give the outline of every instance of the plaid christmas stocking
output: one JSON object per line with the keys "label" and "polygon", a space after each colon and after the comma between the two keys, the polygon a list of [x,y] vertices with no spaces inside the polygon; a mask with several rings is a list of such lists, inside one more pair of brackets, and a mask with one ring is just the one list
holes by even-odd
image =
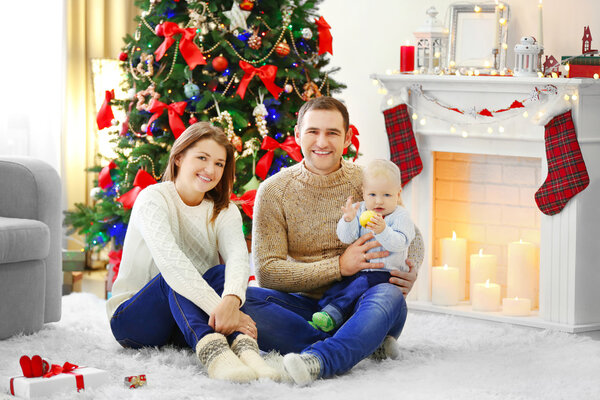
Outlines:
{"label": "plaid christmas stocking", "polygon": [[559,213],[570,199],[587,187],[589,183],[589,178],[577,139],[570,110],[553,118],[545,127],[545,142],[548,167],[548,174],[544,183],[535,194],[535,199],[539,209],[547,215],[553,215]]}
{"label": "plaid christmas stocking", "polygon": [[418,150],[406,104],[401,104],[397,106],[383,111],[390,147],[390,159],[400,168],[403,187],[415,176],[421,172],[423,167]]}

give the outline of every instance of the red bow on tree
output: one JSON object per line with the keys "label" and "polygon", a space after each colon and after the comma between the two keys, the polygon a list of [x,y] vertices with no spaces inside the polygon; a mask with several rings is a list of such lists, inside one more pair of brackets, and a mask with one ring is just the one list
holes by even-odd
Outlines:
{"label": "red bow on tree", "polygon": [[98,180],[99,184],[99,186],[103,189],[110,187],[113,183],[112,179],[110,175],[110,170],[114,169],[116,168],[116,164],[112,160],[107,166],[103,167],[99,174]]}
{"label": "red bow on tree", "polygon": [[276,98],[278,97],[283,90],[274,83],[277,71],[277,66],[273,65],[265,65],[259,68],[255,68],[250,64],[240,59],[239,64],[240,68],[245,72],[245,74],[240,83],[237,90],[237,94],[243,99],[248,85],[254,76],[258,75],[269,92]]}
{"label": "red bow on tree", "polygon": [[[357,129],[354,125],[350,124],[349,127],[351,129],[352,133],[351,144],[355,147],[356,151],[356,153],[353,159],[354,162],[357,159],[360,145],[358,137],[359,133]],[[348,147],[344,148],[343,154],[347,154],[348,152]]]}
{"label": "red bow on tree", "polygon": [[161,59],[169,48],[175,42],[174,35],[181,34],[181,39],[179,45],[180,52],[192,71],[197,65],[205,65],[206,61],[201,51],[193,42],[196,32],[196,28],[181,28],[176,24],[172,22],[164,22],[162,25],[162,30],[165,37],[164,41],[154,53],[157,61]]}
{"label": "red bow on tree", "polygon": [[112,282],[114,283],[118,275],[120,264],[122,257],[123,249],[121,249],[117,251],[115,250],[111,250],[108,255],[109,259],[109,263],[112,264],[112,269],[113,273]]}
{"label": "red bow on tree", "polygon": [[132,208],[139,193],[145,188],[157,182],[149,173],[142,169],[139,169],[136,175],[133,183],[134,187],[129,191],[116,199],[117,201],[122,203],[124,208],[128,209]]}
{"label": "red bow on tree", "polygon": [[111,126],[114,115],[112,109],[110,105],[110,101],[115,98],[114,89],[113,90],[105,92],[105,99],[98,113],[96,118],[98,129],[103,129]]}
{"label": "red bow on tree", "polygon": [[237,202],[241,202],[242,209],[246,215],[253,219],[253,209],[257,190],[253,189],[248,191],[239,197],[234,193],[231,194],[231,200]]}
{"label": "red bow on tree", "polygon": [[185,126],[181,120],[180,116],[184,113],[187,104],[185,101],[174,103],[168,105],[157,100],[152,100],[148,112],[154,113],[148,122],[147,127],[147,134],[152,136],[151,129],[151,124],[161,115],[165,108],[168,110],[169,125],[175,138],[177,139],[185,129]]}
{"label": "red bow on tree", "polygon": [[286,152],[293,159],[299,163],[302,159],[301,149],[295,141],[294,137],[288,136],[282,144],[278,142],[270,136],[265,136],[260,149],[267,150],[267,152],[258,162],[256,166],[256,175],[258,176],[263,180],[265,179],[270,168],[274,157],[274,149],[280,148]]}
{"label": "red bow on tree", "polygon": [[318,54],[320,55],[328,52],[332,55],[332,36],[330,32],[331,27],[325,20],[322,16],[317,20],[316,18],[315,22],[318,28],[319,36],[319,50]]}

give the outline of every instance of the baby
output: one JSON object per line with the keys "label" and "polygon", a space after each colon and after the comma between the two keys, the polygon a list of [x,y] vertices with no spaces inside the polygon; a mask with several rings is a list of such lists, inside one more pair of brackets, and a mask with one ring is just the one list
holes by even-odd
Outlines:
{"label": "baby", "polygon": [[[357,299],[369,288],[380,283],[389,282],[391,269],[409,271],[406,261],[408,248],[415,235],[415,228],[407,210],[402,205],[401,196],[401,177],[399,168],[391,161],[378,159],[368,164],[363,173],[363,202],[352,204],[352,197],[348,198],[346,204],[342,206],[343,216],[338,222],[337,231],[338,238],[344,243],[351,244],[361,236],[371,231],[375,234],[374,240],[380,243],[382,247],[376,247],[368,252],[389,251],[389,256],[382,258],[375,258],[368,261],[374,263],[384,262],[385,267],[381,269],[364,269],[353,276],[345,277],[325,292],[319,303],[322,310],[313,314],[311,324],[314,328],[329,332],[339,327],[352,312]],[[371,211],[372,217],[367,214],[361,218],[365,211]]]}

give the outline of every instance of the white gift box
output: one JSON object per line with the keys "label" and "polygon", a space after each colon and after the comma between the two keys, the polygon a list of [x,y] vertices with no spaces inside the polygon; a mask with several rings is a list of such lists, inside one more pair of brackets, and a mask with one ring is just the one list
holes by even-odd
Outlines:
{"label": "white gift box", "polygon": [[109,374],[107,371],[89,367],[80,367],[70,372],[60,374],[47,378],[40,377],[32,378],[27,378],[23,376],[10,378],[10,393],[16,397],[27,398],[33,398],[46,396],[61,392],[71,392],[93,387],[97,387],[108,382],[109,378]]}

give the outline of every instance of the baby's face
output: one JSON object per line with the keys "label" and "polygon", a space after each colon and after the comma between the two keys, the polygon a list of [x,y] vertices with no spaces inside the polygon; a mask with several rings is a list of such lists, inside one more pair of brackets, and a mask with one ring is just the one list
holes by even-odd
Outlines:
{"label": "baby's face", "polygon": [[398,204],[398,200],[401,192],[401,188],[387,177],[380,176],[367,179],[363,183],[363,198],[365,202],[366,209],[374,211],[384,216],[392,213],[396,208]]}

